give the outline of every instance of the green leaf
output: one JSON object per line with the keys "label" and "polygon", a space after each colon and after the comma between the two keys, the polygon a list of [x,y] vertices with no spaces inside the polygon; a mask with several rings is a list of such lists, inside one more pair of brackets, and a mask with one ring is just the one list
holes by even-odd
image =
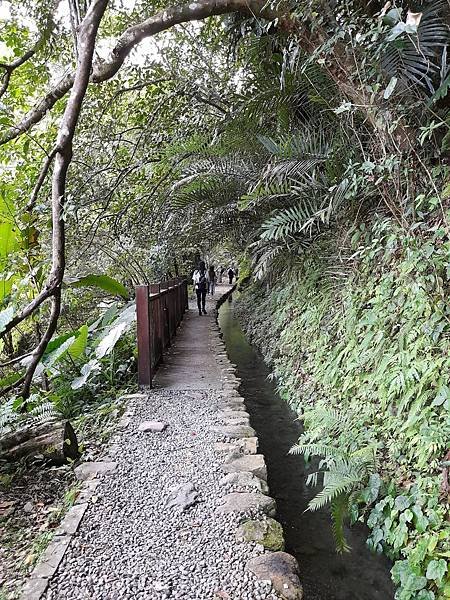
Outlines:
{"label": "green leaf", "polygon": [[403,511],[407,509],[411,504],[411,499],[406,496],[402,495],[396,497],[395,502],[395,506],[399,511]]}
{"label": "green leaf", "polygon": [[432,406],[441,406],[450,396],[450,390],[447,385],[442,384],[440,387],[432,403]]}
{"label": "green leaf", "polygon": [[71,336],[52,352],[45,357],[42,361],[46,369],[52,366],[64,356],[71,346],[75,340],[75,336]]}
{"label": "green leaf", "polygon": [[416,600],[435,600],[436,596],[435,595],[432,591],[426,590],[420,590],[416,596]]}
{"label": "green leaf", "polygon": [[383,17],[383,22],[387,24],[392,26],[396,24],[400,21],[402,16],[402,12],[401,9],[397,8],[391,8]]}
{"label": "green leaf", "polygon": [[4,388],[15,383],[15,382],[19,380],[23,373],[24,372],[13,372],[6,376],[1,379],[0,380],[0,389]]}
{"label": "green leaf", "polygon": [[71,383],[71,388],[75,390],[79,389],[85,385],[88,379],[92,373],[100,369],[100,364],[97,360],[93,359],[87,363],[82,366],[81,371],[81,375],[75,378]]}
{"label": "green leaf", "polygon": [[126,323],[120,323],[111,329],[107,335],[103,338],[99,344],[96,349],[96,354],[97,358],[102,358],[111,352],[115,345],[127,328]]}
{"label": "green leaf", "polygon": [[392,94],[394,91],[398,81],[398,77],[392,76],[390,81],[387,87],[384,92],[383,96],[385,100],[389,99]]}
{"label": "green leaf", "polygon": [[94,359],[83,365],[81,369],[81,375],[73,380],[71,384],[72,389],[78,389],[82,387],[87,381],[87,380],[92,373],[100,369],[100,363]]}
{"label": "green leaf", "polygon": [[431,560],[427,567],[426,574],[426,578],[430,580],[434,580],[438,582],[436,583],[441,583],[447,571],[447,563],[443,558],[438,560]]}
{"label": "green leaf", "polygon": [[77,336],[68,351],[72,358],[80,358],[84,353],[86,348],[88,336],[88,326],[85,324],[80,327],[79,332]]}
{"label": "green leaf", "polygon": [[370,504],[376,501],[378,497],[379,492],[381,485],[381,479],[378,473],[370,474],[368,486],[363,490],[361,494],[362,498],[366,504]]}
{"label": "green leaf", "polygon": [[61,346],[65,341],[72,337],[76,335],[76,331],[72,331],[67,333],[63,334],[52,339],[49,343],[44,354],[43,359],[50,354],[55,350]]}
{"label": "green leaf", "polygon": [[14,315],[14,307],[11,305],[4,310],[0,312],[0,333],[2,333],[5,329],[8,324],[12,319]]}
{"label": "green leaf", "polygon": [[91,274],[67,282],[67,286],[76,288],[83,287],[97,287],[113,295],[118,295],[127,300],[129,296],[128,289],[115,279],[107,275],[99,275]]}

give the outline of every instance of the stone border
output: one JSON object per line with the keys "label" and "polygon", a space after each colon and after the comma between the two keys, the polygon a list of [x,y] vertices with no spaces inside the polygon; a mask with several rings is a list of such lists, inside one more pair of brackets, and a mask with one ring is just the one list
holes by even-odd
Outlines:
{"label": "stone border", "polygon": [[260,545],[265,549],[265,553],[247,562],[245,569],[261,580],[270,580],[274,589],[284,600],[302,600],[303,590],[299,577],[299,565],[295,558],[284,551],[284,538],[281,524],[272,518],[276,512],[276,504],[274,499],[270,497],[267,483],[267,469],[264,456],[258,453],[258,441],[257,434],[250,425],[250,416],[245,407],[245,400],[239,393],[241,380],[236,374],[236,365],[229,360],[218,320],[219,308],[236,289],[236,283],[216,303],[212,328],[213,343],[217,361],[221,367],[224,396],[221,406],[220,418],[224,426],[213,428],[220,439],[215,445],[215,451],[220,454],[227,452],[222,468],[224,475],[221,484],[236,486],[238,490],[224,495],[224,506],[218,508],[224,512],[246,513],[255,508],[259,516],[251,519],[243,518],[236,532],[237,538],[242,542],[252,542]]}
{"label": "stone border", "polygon": [[[48,584],[58,568],[69,546],[73,536],[78,529],[88,507],[96,501],[95,492],[102,478],[108,473],[116,469],[118,464],[113,460],[119,449],[119,440],[116,433],[112,438],[107,448],[107,452],[101,461],[93,462],[83,462],[75,468],[76,477],[82,482],[79,493],[75,502],[69,509],[55,532],[51,541],[41,556],[24,585],[19,600],[41,600],[46,592]],[[122,416],[117,425],[117,430],[126,429],[135,410],[133,406],[129,406]],[[121,399],[130,399],[148,396],[144,394],[131,394],[118,397]]]}

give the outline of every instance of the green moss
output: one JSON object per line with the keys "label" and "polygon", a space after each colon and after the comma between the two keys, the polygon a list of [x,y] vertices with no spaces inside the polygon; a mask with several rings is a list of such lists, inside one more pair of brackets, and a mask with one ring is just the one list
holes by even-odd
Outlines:
{"label": "green moss", "polygon": [[238,536],[248,542],[255,542],[262,545],[267,549],[274,551],[279,551],[284,550],[284,539],[282,525],[272,518],[268,518],[264,520],[247,520],[239,527]]}

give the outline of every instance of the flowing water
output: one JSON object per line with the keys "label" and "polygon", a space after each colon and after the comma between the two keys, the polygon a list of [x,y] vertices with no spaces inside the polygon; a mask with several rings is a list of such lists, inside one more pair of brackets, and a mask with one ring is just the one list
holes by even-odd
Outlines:
{"label": "flowing water", "polygon": [[267,378],[270,372],[259,353],[249,344],[234,313],[231,296],[220,308],[219,320],[230,360],[237,365],[238,377],[242,379],[241,392],[245,399],[251,423],[259,436],[260,450],[266,458],[270,491],[277,503],[277,518],[283,525],[287,551],[296,557],[300,566],[300,577],[304,587],[305,600],[392,600],[394,596],[390,575],[391,565],[385,557],[372,554],[365,544],[368,532],[364,526],[359,524],[347,530],[347,541],[352,549],[350,553],[342,555],[336,554],[330,523],[328,511],[304,512],[315,491],[305,485],[307,473],[302,457],[288,454],[289,449],[297,442],[301,429],[295,415],[278,395],[273,384]]}

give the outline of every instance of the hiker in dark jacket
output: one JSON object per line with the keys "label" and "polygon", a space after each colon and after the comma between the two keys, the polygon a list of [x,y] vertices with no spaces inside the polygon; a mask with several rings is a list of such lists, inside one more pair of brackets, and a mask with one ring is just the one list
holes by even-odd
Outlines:
{"label": "hiker in dark jacket", "polygon": [[229,283],[231,285],[233,281],[234,276],[234,272],[232,268],[230,267],[228,271]]}
{"label": "hiker in dark jacket", "polygon": [[215,289],[217,278],[214,266],[210,266],[209,271],[208,269],[209,288],[209,292],[212,297],[215,293]]}
{"label": "hiker in dark jacket", "polygon": [[205,304],[206,302],[206,296],[208,289],[208,275],[204,261],[200,261],[198,268],[194,271],[193,278],[194,288],[196,292],[197,298],[197,303],[199,315],[206,314]]}

